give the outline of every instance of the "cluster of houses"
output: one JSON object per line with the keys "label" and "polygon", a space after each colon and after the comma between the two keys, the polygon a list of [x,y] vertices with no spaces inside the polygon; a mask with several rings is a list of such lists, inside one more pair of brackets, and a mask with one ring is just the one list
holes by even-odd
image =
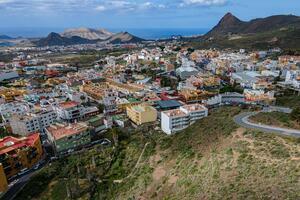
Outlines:
{"label": "cluster of houses", "polygon": [[[277,86],[295,89],[300,89],[300,58],[296,56],[282,56],[275,60],[268,59],[269,52],[257,52],[247,53],[244,49],[237,52],[232,52],[212,50],[202,50],[180,49],[174,44],[165,44],[164,48],[160,47],[152,47],[129,51],[119,56],[108,56],[104,59],[96,61],[89,69],[81,69],[63,64],[52,64],[44,60],[38,60],[36,56],[20,55],[10,63],[0,63],[0,79],[3,83],[0,87],[0,100],[1,130],[15,135],[0,139],[0,180],[6,180],[13,176],[26,167],[32,167],[41,157],[42,146],[48,145],[52,146],[56,155],[61,155],[90,144],[93,140],[93,135],[101,134],[105,130],[117,126],[124,128],[129,127],[152,126],[170,135],[183,130],[199,120],[208,116],[209,108],[222,105],[253,104],[273,104],[275,100],[275,90]],[[17,152],[23,152],[24,156],[36,151],[34,159],[23,159],[20,167],[15,168],[16,164],[11,158]],[[241,92],[231,91],[223,91],[227,86],[240,88]],[[42,143],[37,142],[36,138],[41,139]],[[38,62],[33,62],[32,56]]]}

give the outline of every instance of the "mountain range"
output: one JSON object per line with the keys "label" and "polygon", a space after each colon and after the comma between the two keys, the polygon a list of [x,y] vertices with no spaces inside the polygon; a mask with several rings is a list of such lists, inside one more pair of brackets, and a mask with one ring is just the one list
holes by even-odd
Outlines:
{"label": "mountain range", "polygon": [[240,48],[251,49],[267,49],[277,47],[288,50],[300,50],[300,17],[292,15],[277,15],[264,18],[260,18],[247,21],[242,21],[231,13],[227,13],[219,22],[216,26],[203,36],[190,39],[189,40],[196,48],[231,48],[236,49]]}
{"label": "mountain range", "polygon": [[[229,48],[264,49],[275,47],[279,47],[283,49],[300,49],[300,17],[292,15],[276,15],[264,18],[255,19],[248,21],[244,21],[235,16],[231,13],[227,13],[221,19],[218,24],[203,36],[191,37],[186,37],[174,38],[179,41],[181,40],[189,42],[196,48]],[[127,32],[113,33],[103,29],[81,28],[76,28],[72,29],[68,29],[61,33],[50,33],[47,37],[38,39],[29,39],[30,42],[37,46],[55,46],[84,44],[107,43],[114,44],[137,43],[145,41],[145,40]],[[12,40],[14,39],[6,35],[0,35],[0,40]]]}
{"label": "mountain range", "polygon": [[104,43],[119,44],[134,43],[138,43],[146,40],[144,40],[144,39],[137,37],[127,32],[123,32],[117,33],[115,34],[110,32],[103,29],[98,29],[100,30],[95,29],[85,28],[80,28],[78,29],[69,29],[60,34],[52,32],[46,37],[33,42],[35,43],[34,44],[38,46],[56,46],[84,44],[93,44],[101,42]]}
{"label": "mountain range", "polygon": [[9,40],[14,39],[12,37],[5,35],[0,35],[0,39],[3,40]]}
{"label": "mountain range", "polygon": [[213,29],[206,34],[206,36],[225,36],[228,34],[255,34],[284,28],[295,27],[300,28],[300,17],[292,15],[277,15],[264,18],[255,19],[248,22],[239,19],[231,13],[227,13]]}
{"label": "mountain range", "polygon": [[115,34],[104,29],[100,29],[84,28],[76,28],[74,29],[68,29],[63,32],[64,33],[59,34],[64,37],[70,38],[74,36],[76,36],[87,39],[92,40],[105,40],[113,36]]}
{"label": "mountain range", "polygon": [[63,38],[60,34],[52,32],[45,38],[40,39],[33,42],[38,46],[60,46],[65,45],[63,46],[82,44],[89,44],[93,43],[93,41],[88,39],[83,38],[78,36],[64,37]]}

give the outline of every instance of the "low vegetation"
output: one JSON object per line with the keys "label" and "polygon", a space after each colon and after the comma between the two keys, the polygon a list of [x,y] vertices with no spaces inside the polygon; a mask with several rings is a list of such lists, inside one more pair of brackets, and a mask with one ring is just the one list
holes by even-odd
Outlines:
{"label": "low vegetation", "polygon": [[288,93],[286,93],[282,96],[276,98],[276,105],[285,107],[294,108],[300,107],[300,94],[299,96],[295,95],[289,95],[290,93],[286,92]]}
{"label": "low vegetation", "polygon": [[299,53],[300,51],[299,40],[298,36],[300,32],[300,28],[289,28],[285,29],[282,29],[253,34],[241,34],[235,37],[228,37],[214,38],[212,41],[208,40],[200,39],[197,41],[192,40],[187,43],[197,49],[201,49],[206,48],[206,49],[213,48],[222,49],[226,48],[237,49],[243,48],[249,50],[263,50],[261,49],[267,50],[273,48],[279,47],[284,50],[291,50],[294,52]]}
{"label": "low vegetation", "polygon": [[252,131],[237,127],[231,118],[242,110],[238,107],[223,107],[212,111],[209,117],[201,120],[182,132],[172,136],[167,136],[163,133],[147,129],[131,131],[112,131],[110,136],[116,142],[114,147],[103,148],[98,146],[89,151],[60,160],[40,171],[29,183],[18,196],[17,199],[92,199],[238,199],[300,199],[300,193],[300,152],[300,141],[296,139],[284,138],[278,136]]}
{"label": "low vegetation", "polygon": [[289,114],[278,112],[272,112],[268,113],[260,113],[254,116],[250,117],[250,120],[254,122],[261,123],[267,125],[275,126],[279,127],[295,129],[300,129],[300,123],[296,120],[293,118],[291,114]]}

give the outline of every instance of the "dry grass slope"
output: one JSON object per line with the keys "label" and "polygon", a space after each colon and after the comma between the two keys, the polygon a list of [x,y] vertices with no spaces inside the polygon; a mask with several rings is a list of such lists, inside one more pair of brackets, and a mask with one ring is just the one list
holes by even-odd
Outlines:
{"label": "dry grass slope", "polygon": [[[172,200],[183,199],[194,200],[206,199],[300,199],[300,144],[297,140],[250,131],[237,127],[231,118],[240,112],[240,108],[225,107],[213,111],[210,116],[197,122],[189,128],[182,132],[170,137],[158,132],[153,131],[135,132],[121,138],[118,149],[97,150],[70,158],[57,168],[61,171],[58,175],[54,175],[50,182],[45,182],[43,189],[39,194],[35,189],[35,193],[27,187],[20,195],[18,199],[53,199],[67,199],[65,185],[71,185],[77,182],[72,188],[77,188],[78,192],[76,198],[83,199],[158,199]],[[96,157],[96,165],[94,170],[88,170],[89,174],[95,178],[96,182],[90,181],[84,172],[90,167],[92,156]],[[148,143],[136,169],[132,171],[146,143]],[[117,183],[113,180],[124,178],[132,173],[132,175],[121,183]],[[80,167],[80,185],[78,182],[77,163]],[[106,161],[111,164],[105,165]]]}

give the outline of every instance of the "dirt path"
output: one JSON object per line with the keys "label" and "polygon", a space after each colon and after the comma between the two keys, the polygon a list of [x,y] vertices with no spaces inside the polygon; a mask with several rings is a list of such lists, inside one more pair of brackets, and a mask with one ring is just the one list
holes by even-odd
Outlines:
{"label": "dirt path", "polygon": [[143,155],[147,147],[150,143],[148,141],[144,146],[144,147],[135,165],[130,174],[125,177],[125,178],[119,180],[115,180],[112,182],[117,183],[121,183],[125,180],[131,177],[136,171],[136,170],[140,163]]}

